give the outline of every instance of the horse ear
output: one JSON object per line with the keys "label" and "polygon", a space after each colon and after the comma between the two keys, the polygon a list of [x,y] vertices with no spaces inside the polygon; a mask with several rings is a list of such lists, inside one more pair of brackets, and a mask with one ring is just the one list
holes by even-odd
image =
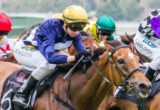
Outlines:
{"label": "horse ear", "polygon": [[105,41],[105,47],[108,48],[109,47],[110,48],[114,48],[120,45],[122,45],[122,42],[121,42],[117,40],[112,40],[114,41]]}
{"label": "horse ear", "polygon": [[135,32],[132,36],[134,37],[136,34]]}
{"label": "horse ear", "polygon": [[125,35],[128,36],[127,32],[125,32]]}

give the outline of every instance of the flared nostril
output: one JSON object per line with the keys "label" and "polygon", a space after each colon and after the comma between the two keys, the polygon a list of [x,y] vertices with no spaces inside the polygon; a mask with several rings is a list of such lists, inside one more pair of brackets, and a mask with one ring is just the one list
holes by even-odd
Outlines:
{"label": "flared nostril", "polygon": [[140,85],[139,83],[139,88],[143,90],[146,90],[151,88],[147,86],[143,83],[141,83]]}

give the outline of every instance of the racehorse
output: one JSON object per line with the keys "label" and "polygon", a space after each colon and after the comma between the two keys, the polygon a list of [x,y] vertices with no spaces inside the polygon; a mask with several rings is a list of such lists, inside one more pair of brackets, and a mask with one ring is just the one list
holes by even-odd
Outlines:
{"label": "racehorse", "polygon": [[[107,103],[102,106],[104,106],[103,109],[100,110],[115,110],[114,108],[116,108],[116,110],[137,110],[141,110],[145,108],[145,110],[160,110],[160,106],[159,102],[160,96],[160,90],[159,90],[157,91],[156,92],[154,96],[153,94],[151,98],[150,96],[147,100],[145,100],[143,101],[147,101],[146,102],[146,105],[142,105],[147,107],[138,108],[138,104],[140,103],[135,103],[127,99],[118,98],[112,97],[112,101],[110,101],[110,104]],[[137,55],[139,56],[141,63],[149,62],[152,60],[148,58],[144,56],[144,58],[141,54],[137,53],[136,48],[135,49],[133,39],[135,35],[136,34],[130,35],[129,36],[126,32],[126,34],[121,36],[122,41],[130,47],[132,51],[133,52]],[[156,84],[158,84],[159,80],[157,82],[153,82],[154,86]],[[157,87],[159,87],[158,85]],[[142,98],[142,102],[143,100]]]}
{"label": "racehorse", "polygon": [[[82,73],[80,69],[76,69],[75,73],[70,75],[70,76],[65,79],[64,78],[66,72],[59,73],[59,74],[50,88],[47,89],[37,98],[33,108],[35,110],[68,110],[97,110],[97,109],[102,101],[111,85],[121,85],[126,87],[127,92],[128,90],[133,92],[134,90],[138,91],[140,97],[141,96],[145,96],[149,94],[151,85],[147,78],[144,75],[138,68],[139,64],[139,63],[136,56],[131,52],[129,48],[123,45],[119,45],[113,48],[108,48],[107,44],[105,49],[102,48],[95,51],[93,56],[90,60],[90,65],[87,70],[86,73]],[[6,69],[4,68],[0,70],[1,71]],[[129,88],[134,86],[134,89]],[[5,75],[5,70],[4,73]]]}

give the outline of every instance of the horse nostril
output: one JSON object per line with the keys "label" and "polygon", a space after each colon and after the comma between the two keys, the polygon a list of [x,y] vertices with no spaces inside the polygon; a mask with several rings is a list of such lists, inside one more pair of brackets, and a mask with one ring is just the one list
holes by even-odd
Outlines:
{"label": "horse nostril", "polygon": [[142,84],[139,84],[139,88],[143,90],[149,89],[144,83],[140,83]]}
{"label": "horse nostril", "polygon": [[125,84],[128,85],[131,83],[128,81],[126,81]]}

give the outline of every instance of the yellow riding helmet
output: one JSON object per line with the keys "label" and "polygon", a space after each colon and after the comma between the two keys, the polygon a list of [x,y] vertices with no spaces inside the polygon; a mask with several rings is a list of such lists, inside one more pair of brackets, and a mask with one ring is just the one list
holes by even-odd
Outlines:
{"label": "yellow riding helmet", "polygon": [[65,23],[83,23],[88,24],[89,23],[88,20],[88,16],[86,12],[82,7],[76,5],[72,5],[68,7],[63,11],[63,19]]}
{"label": "yellow riding helmet", "polygon": [[53,18],[59,19],[63,20],[63,14],[61,13],[55,13],[50,17]]}

